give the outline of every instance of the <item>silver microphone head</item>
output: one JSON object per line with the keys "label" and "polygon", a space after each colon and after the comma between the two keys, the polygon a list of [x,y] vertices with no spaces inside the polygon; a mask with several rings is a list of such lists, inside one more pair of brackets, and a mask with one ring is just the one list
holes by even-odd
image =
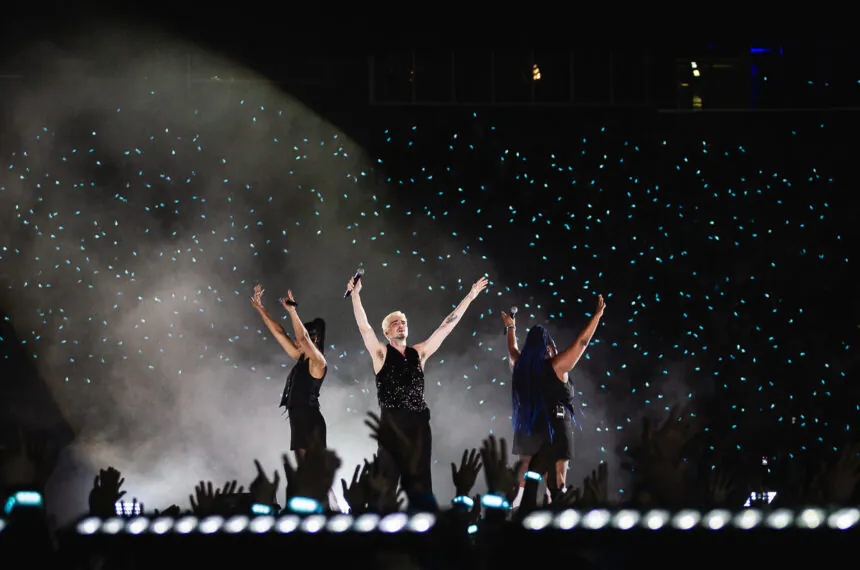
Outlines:
{"label": "silver microphone head", "polygon": [[355,273],[358,275],[363,276],[365,272],[365,270],[362,266],[362,268],[358,268],[357,272]]}
{"label": "silver microphone head", "polygon": [[515,316],[516,315],[518,311],[518,307],[516,306],[512,306],[510,312],[511,316]]}

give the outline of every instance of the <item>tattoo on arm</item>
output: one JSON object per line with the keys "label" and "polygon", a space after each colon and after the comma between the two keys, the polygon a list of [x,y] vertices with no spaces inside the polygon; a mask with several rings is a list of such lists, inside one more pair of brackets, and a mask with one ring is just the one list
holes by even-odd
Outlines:
{"label": "tattoo on arm", "polygon": [[456,322],[459,318],[459,317],[456,313],[452,313],[445,319],[444,324],[452,324]]}
{"label": "tattoo on arm", "polygon": [[581,342],[581,344],[582,346],[587,348],[589,341],[585,339],[584,338]]}

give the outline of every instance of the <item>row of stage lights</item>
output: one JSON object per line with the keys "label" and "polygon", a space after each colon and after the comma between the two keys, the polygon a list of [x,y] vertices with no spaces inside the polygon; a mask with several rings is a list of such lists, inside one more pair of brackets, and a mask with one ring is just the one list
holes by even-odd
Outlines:
{"label": "row of stage lights", "polygon": [[[567,510],[560,512],[536,511],[523,518],[522,527],[529,531],[582,529],[589,530],[613,529],[620,530],[642,529],[657,530],[666,529],[685,530],[702,529],[716,531],[727,528],[746,530],[765,528],[770,530],[828,528],[842,531],[857,528],[860,521],[860,508],[848,508],[830,511],[811,508],[799,511],[780,509],[768,512],[748,508],[736,513],[721,509],[704,512],[692,510],[684,510],[672,513],[662,510],[642,512],[631,510],[612,511],[599,509],[589,511]],[[180,534],[249,533],[343,533],[348,532],[365,533],[378,532],[389,534],[402,532],[424,533],[432,529],[436,522],[436,516],[430,513],[410,514],[399,512],[387,515],[363,514],[356,517],[346,514],[301,516],[293,514],[277,517],[268,515],[251,517],[240,515],[227,518],[212,516],[201,518],[190,516],[177,518],[161,517],[150,519],[146,517],[101,519],[93,517],[82,520],[76,527],[80,535],[106,534],[151,535]],[[0,518],[0,532],[7,523]]]}

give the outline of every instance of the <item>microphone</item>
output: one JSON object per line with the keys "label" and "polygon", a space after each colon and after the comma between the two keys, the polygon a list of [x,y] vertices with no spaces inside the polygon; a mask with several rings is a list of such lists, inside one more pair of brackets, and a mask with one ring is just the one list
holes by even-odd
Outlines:
{"label": "microphone", "polygon": [[[512,318],[515,319],[518,311],[518,307],[516,306],[512,306],[509,313]],[[503,330],[503,334],[506,334],[508,330],[506,326]]]}
{"label": "microphone", "polygon": [[[353,278],[353,285],[355,285],[364,274],[365,272],[364,268],[358,268]],[[348,288],[344,294],[344,299],[350,297],[351,292]]]}

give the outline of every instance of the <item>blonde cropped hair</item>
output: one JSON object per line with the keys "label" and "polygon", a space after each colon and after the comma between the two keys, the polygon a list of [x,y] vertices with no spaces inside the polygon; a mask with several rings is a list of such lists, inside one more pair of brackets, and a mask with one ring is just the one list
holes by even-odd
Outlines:
{"label": "blonde cropped hair", "polygon": [[392,320],[398,317],[405,320],[406,316],[403,312],[399,311],[394,311],[389,314],[383,319],[382,324],[382,328],[383,334],[386,334],[389,326],[390,326]]}

